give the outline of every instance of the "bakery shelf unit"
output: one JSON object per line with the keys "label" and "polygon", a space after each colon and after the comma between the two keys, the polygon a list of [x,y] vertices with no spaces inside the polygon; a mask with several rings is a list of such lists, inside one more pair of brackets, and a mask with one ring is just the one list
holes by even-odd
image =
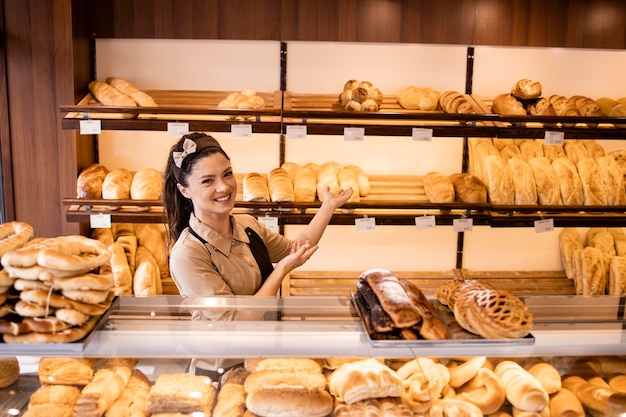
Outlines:
{"label": "bakery shelf unit", "polygon": [[[332,110],[334,95],[299,95],[288,92],[265,93],[270,109],[256,110],[226,110],[217,108],[217,97],[226,96],[226,92],[203,92],[150,91],[159,105],[159,109],[110,107],[93,104],[89,95],[78,104],[59,108],[63,115],[62,124],[65,129],[80,129],[80,121],[92,118],[101,120],[103,130],[167,130],[168,123],[188,122],[191,130],[231,132],[233,124],[252,124],[252,133],[272,133],[286,135],[286,128],[291,125],[307,126],[307,134],[332,135],[343,135],[345,127],[359,127],[364,129],[364,134],[374,136],[411,136],[413,128],[426,128],[432,130],[432,137],[544,138],[547,131],[562,132],[566,140],[596,138],[620,140],[626,137],[626,118],[586,117],[508,116],[480,112],[486,108],[481,98],[467,94],[477,109],[474,114],[447,114],[440,111],[425,112],[401,110],[393,97],[386,97],[381,110],[375,113],[360,113]],[[626,206],[514,206],[472,205],[458,203],[442,204],[431,204],[423,193],[422,176],[372,176],[372,194],[358,203],[350,203],[345,206],[341,216],[334,216],[333,224],[354,224],[355,218],[374,215],[379,225],[414,225],[416,215],[434,214],[438,225],[451,225],[455,219],[471,217],[475,225],[499,227],[531,227],[537,219],[553,218],[556,227],[579,226],[613,226],[626,225]],[[63,203],[67,206],[66,219],[73,222],[87,222],[91,214],[108,213],[114,222],[163,222],[161,203],[152,201],[88,200],[66,198]],[[291,202],[271,203],[245,202],[240,194],[237,205],[237,211],[270,215],[278,218],[281,224],[306,224],[312,217],[320,204]],[[211,97],[203,102],[199,97]]]}

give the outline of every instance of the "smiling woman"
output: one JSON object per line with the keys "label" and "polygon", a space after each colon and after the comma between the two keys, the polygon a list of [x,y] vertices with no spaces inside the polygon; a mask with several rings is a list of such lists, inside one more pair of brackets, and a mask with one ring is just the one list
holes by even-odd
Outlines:
{"label": "smiling woman", "polygon": [[[170,257],[170,273],[182,296],[243,295],[275,296],[283,279],[289,272],[305,263],[317,249],[317,245],[335,210],[344,204],[352,193],[351,189],[334,192],[327,191],[320,209],[309,225],[293,240],[267,229],[252,216],[244,214],[232,215],[237,193],[237,184],[229,158],[216,139],[204,133],[192,133],[183,136],[170,150],[166,169],[163,198],[172,246]],[[196,318],[206,318],[199,311]]]}

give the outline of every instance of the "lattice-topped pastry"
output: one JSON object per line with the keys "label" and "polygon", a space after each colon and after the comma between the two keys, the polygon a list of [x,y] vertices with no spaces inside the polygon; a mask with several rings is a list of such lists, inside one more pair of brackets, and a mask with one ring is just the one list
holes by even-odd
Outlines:
{"label": "lattice-topped pastry", "polygon": [[439,286],[436,290],[435,296],[440,303],[448,306],[451,310],[454,309],[454,305],[459,295],[473,289],[480,289],[491,288],[491,286],[487,284],[478,281],[462,279],[453,279]]}
{"label": "lattice-topped pastry", "polygon": [[528,311],[525,304],[521,299],[510,292],[492,289],[485,289],[487,290],[473,292],[468,303],[468,309],[465,313],[465,317],[470,325],[477,333],[486,338],[520,338],[525,336],[530,332],[533,320],[532,313]]}

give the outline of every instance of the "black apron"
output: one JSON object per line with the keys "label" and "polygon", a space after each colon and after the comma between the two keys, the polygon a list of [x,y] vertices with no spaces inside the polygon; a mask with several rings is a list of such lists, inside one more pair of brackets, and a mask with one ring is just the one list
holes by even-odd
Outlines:
{"label": "black apron", "polygon": [[[270,258],[269,253],[261,237],[252,228],[248,227],[244,230],[248,236],[250,241],[249,246],[253,256],[260,270],[261,276],[261,286],[273,271],[274,268]],[[190,227],[189,228],[190,233],[194,236],[201,242],[206,245],[208,242],[198,234]]]}

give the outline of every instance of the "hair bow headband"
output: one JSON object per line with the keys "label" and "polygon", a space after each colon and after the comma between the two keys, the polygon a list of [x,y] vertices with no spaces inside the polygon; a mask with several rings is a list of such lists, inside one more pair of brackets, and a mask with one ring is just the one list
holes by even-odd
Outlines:
{"label": "hair bow headband", "polygon": [[196,142],[190,139],[186,138],[183,143],[183,151],[179,152],[175,151],[172,154],[173,160],[175,165],[180,169],[182,166],[183,161],[187,156],[196,152],[197,146]]}

